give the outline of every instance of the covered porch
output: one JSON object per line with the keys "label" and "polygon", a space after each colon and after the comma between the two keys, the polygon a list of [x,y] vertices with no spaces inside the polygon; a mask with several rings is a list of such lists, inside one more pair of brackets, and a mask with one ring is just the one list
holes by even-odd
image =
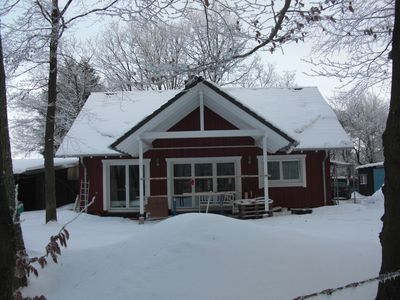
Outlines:
{"label": "covered porch", "polygon": [[[270,211],[268,171],[268,153],[274,153],[280,150],[290,151],[297,143],[296,141],[261,117],[246,108],[229,95],[207,82],[201,82],[177,96],[118,139],[111,147],[120,152],[137,158],[138,172],[138,211],[142,219],[145,215],[146,198],[163,197],[167,200],[169,210],[175,212],[203,211],[212,209],[221,210],[231,208],[235,200],[257,197],[259,193],[253,192],[243,193],[242,187],[247,177],[258,181],[257,190],[261,187],[265,211]],[[242,173],[243,159],[253,160],[251,164],[258,160],[263,166],[251,174]],[[145,189],[146,184],[152,187],[157,186],[157,182],[167,187],[159,193]],[[152,167],[145,172],[147,160],[151,161]],[[248,149],[252,149],[253,155],[247,158]],[[234,143],[239,140],[243,142],[239,144]],[[156,168],[163,168],[162,172]]]}

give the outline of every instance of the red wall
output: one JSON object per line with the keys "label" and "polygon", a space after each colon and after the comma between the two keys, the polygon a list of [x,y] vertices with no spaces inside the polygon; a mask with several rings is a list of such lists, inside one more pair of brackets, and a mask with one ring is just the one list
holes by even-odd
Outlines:
{"label": "red wall", "polygon": [[[254,140],[249,137],[236,137],[234,138],[215,138],[193,139],[161,140],[154,140],[153,145],[154,149],[148,151],[144,154],[144,158],[151,159],[150,168],[151,177],[167,177],[166,158],[189,157],[209,157],[232,156],[242,156],[241,171],[242,175],[258,175],[258,165],[257,156],[262,154],[262,150],[254,145]],[[270,198],[274,200],[274,206],[279,206],[292,208],[297,207],[315,207],[324,205],[323,189],[322,164],[325,157],[325,151],[306,151],[306,158],[307,187],[273,187],[269,189]],[[97,193],[96,202],[88,211],[99,214],[103,213],[102,161],[106,157],[86,157],[84,161],[88,171],[88,177],[90,181],[90,197]],[[209,109],[205,108],[205,130],[230,129],[237,129],[233,125],[219,116]],[[196,109],[171,128],[169,131],[199,130],[199,109]],[[251,197],[263,196],[263,189],[258,189],[258,178],[243,178],[242,183],[242,197],[247,193]],[[152,195],[167,195],[167,180],[152,180],[150,190]],[[331,195],[329,180],[329,157],[326,161],[326,181],[327,195]],[[194,149],[172,149],[180,147],[211,147],[212,148]],[[117,157],[109,157],[114,160]],[[125,156],[120,158],[129,158]]]}

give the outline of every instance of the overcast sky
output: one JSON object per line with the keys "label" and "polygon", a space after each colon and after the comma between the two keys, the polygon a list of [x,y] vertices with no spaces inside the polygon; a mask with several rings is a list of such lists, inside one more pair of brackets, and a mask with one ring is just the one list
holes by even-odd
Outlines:
{"label": "overcast sky", "polygon": [[[288,70],[291,71],[296,71],[296,83],[300,86],[317,86],[325,98],[328,98],[333,96],[335,88],[340,88],[341,84],[336,78],[316,77],[309,76],[305,74],[306,72],[310,73],[311,65],[303,61],[302,60],[308,57],[311,52],[312,44],[308,42],[299,42],[298,44],[294,43],[292,44],[284,45],[283,50],[284,51],[278,50],[272,54],[268,51],[261,51],[257,52],[265,62],[275,64],[278,71],[280,72]],[[76,37],[83,40],[95,37],[105,30],[107,23],[97,21],[87,20],[84,22],[79,22],[72,28],[66,32],[68,35]]]}

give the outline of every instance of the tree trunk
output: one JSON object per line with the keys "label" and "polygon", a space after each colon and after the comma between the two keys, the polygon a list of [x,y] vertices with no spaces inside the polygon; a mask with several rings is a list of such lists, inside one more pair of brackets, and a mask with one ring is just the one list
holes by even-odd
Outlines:
{"label": "tree trunk", "polygon": [[13,221],[11,215],[10,204],[14,202],[14,181],[13,177],[11,156],[8,127],[7,106],[6,91],[5,74],[1,38],[1,31],[0,34],[0,171],[0,196],[0,266],[0,299],[13,299],[13,284],[15,268],[16,254],[15,234]]}
{"label": "tree trunk", "polygon": [[59,16],[58,0],[52,0],[52,7],[51,18],[52,26],[50,42],[49,57],[49,69],[48,92],[48,103],[46,115],[45,137],[44,152],[45,178],[45,190],[46,212],[46,223],[53,220],[57,221],[56,206],[55,177],[54,162],[54,141],[55,119],[57,92],[57,54],[58,46],[60,21]]}
{"label": "tree trunk", "polygon": [[[382,261],[380,274],[396,271],[400,269],[400,167],[400,75],[400,0],[396,0],[395,13],[395,22],[393,36],[393,47],[391,52],[393,61],[392,72],[392,82],[390,108],[385,131],[383,135],[384,154],[385,160],[384,164],[385,168],[385,184],[383,190],[385,198],[385,211],[382,218],[383,222],[383,227],[380,235],[380,239],[382,247]],[[388,280],[379,283],[378,293],[376,299],[382,300],[399,299],[400,295],[400,276],[392,280]]]}

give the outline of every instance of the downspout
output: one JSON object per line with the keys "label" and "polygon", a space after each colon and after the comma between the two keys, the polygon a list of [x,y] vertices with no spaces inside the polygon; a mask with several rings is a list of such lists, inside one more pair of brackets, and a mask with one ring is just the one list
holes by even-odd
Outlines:
{"label": "downspout", "polygon": [[327,150],[325,150],[325,156],[322,163],[323,187],[324,207],[325,206],[327,205],[327,201],[326,190],[327,190],[326,183],[326,169],[325,164],[327,159],[329,155],[329,151]]}
{"label": "downspout", "polygon": [[84,162],[84,160],[82,156],[78,157],[80,158],[80,162],[83,167],[84,172],[83,179],[83,183],[86,184],[87,182],[87,170],[86,166]]}

